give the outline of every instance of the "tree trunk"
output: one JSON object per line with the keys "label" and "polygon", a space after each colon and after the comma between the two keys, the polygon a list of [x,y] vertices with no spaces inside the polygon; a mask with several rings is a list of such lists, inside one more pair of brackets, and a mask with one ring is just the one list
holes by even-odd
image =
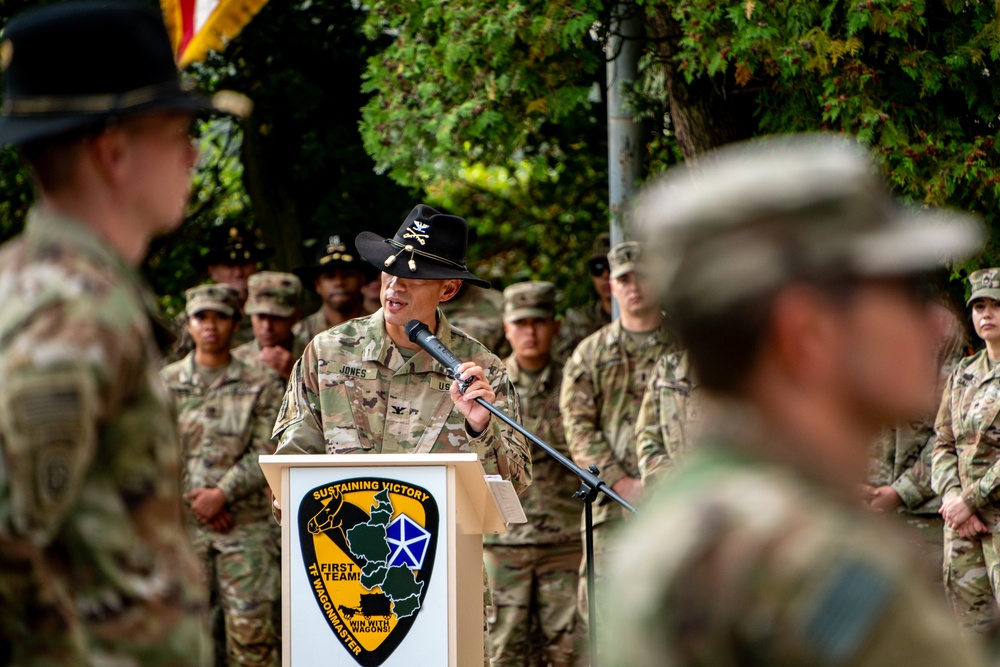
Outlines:
{"label": "tree trunk", "polygon": [[722,145],[754,136],[755,123],[752,96],[727,94],[732,88],[722,76],[712,78],[700,77],[689,83],[674,61],[677,50],[677,43],[681,37],[681,28],[671,14],[670,4],[661,4],[647,8],[647,26],[653,47],[662,65],[669,98],[670,119],[681,151],[687,161],[695,160],[698,154]]}
{"label": "tree trunk", "polygon": [[266,141],[260,134],[256,124],[251,117],[244,124],[244,138],[242,146],[242,158],[244,166],[244,184],[252,204],[256,225],[261,231],[264,241],[276,251],[271,263],[276,270],[289,271],[303,265],[302,236],[294,199],[289,196],[281,178],[268,167],[282,161],[268,159]]}

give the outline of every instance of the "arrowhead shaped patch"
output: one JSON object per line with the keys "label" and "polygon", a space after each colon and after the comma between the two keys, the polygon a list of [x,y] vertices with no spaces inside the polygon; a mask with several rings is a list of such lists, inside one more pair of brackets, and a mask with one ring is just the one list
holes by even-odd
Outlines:
{"label": "arrowhead shaped patch", "polygon": [[437,542],[439,515],[436,501],[425,489],[409,483],[390,479],[366,477],[339,481],[311,489],[302,499],[298,516],[300,540],[304,564],[317,603],[334,635],[361,666],[370,667],[381,665],[403,641],[420,610],[430,582]]}

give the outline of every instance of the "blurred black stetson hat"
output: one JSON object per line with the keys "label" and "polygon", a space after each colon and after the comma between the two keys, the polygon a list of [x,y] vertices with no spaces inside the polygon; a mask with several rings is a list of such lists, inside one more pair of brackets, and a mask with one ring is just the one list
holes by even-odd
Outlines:
{"label": "blurred black stetson hat", "polygon": [[215,264],[235,265],[260,262],[274,255],[275,250],[264,243],[259,230],[251,228],[242,224],[229,224],[212,227],[209,232],[207,251],[204,255],[197,259],[195,263],[200,270],[204,270],[209,266]]}
{"label": "blurred black stetson hat", "polygon": [[293,269],[293,273],[305,282],[310,283],[324,273],[337,268],[355,269],[363,275],[366,282],[374,278],[378,272],[374,270],[372,266],[363,260],[357,252],[346,244],[339,235],[328,236],[327,243],[317,244],[314,260],[312,264]]}
{"label": "blurred black stetson hat", "polygon": [[13,18],[7,25],[0,41],[0,67],[3,71],[3,103],[0,115],[0,146],[21,145],[96,124],[108,118],[148,110],[206,110],[215,108],[211,100],[196,95],[181,82],[168,35],[161,16],[151,8],[136,4],[101,2],[74,2],[30,10]]}
{"label": "blurred black stetson hat", "polygon": [[466,258],[468,227],[466,220],[457,216],[443,214],[428,206],[420,204],[413,208],[392,239],[386,239],[372,232],[362,232],[356,238],[356,244],[359,254],[375,268],[397,277],[433,280],[457,279],[489,289],[490,283],[473,275],[466,267]]}

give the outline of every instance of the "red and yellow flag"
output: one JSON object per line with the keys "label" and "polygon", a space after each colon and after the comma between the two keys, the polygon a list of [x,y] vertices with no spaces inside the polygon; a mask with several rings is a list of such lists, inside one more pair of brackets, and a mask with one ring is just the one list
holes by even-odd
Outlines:
{"label": "red and yellow flag", "polygon": [[263,6],[268,0],[160,0],[166,26],[172,42],[179,67],[183,68],[192,62],[203,60],[209,51],[220,51],[232,40]]}

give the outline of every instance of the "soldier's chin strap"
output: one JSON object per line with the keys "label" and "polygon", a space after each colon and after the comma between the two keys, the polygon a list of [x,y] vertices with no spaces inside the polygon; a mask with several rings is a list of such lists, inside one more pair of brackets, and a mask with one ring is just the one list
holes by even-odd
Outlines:
{"label": "soldier's chin strap", "polygon": [[[577,476],[581,482],[581,488],[573,495],[584,503],[585,523],[585,542],[587,569],[587,581],[591,667],[597,667],[596,590],[594,570],[594,550],[592,505],[601,492],[632,513],[636,513],[636,509],[599,477],[599,469],[595,466],[583,469],[556,449],[529,431],[505,413],[478,396],[475,401]],[[410,341],[417,344],[445,367],[447,374],[461,384],[456,370],[461,364],[460,360],[430,332],[427,326],[418,320],[410,320],[404,329]]]}

